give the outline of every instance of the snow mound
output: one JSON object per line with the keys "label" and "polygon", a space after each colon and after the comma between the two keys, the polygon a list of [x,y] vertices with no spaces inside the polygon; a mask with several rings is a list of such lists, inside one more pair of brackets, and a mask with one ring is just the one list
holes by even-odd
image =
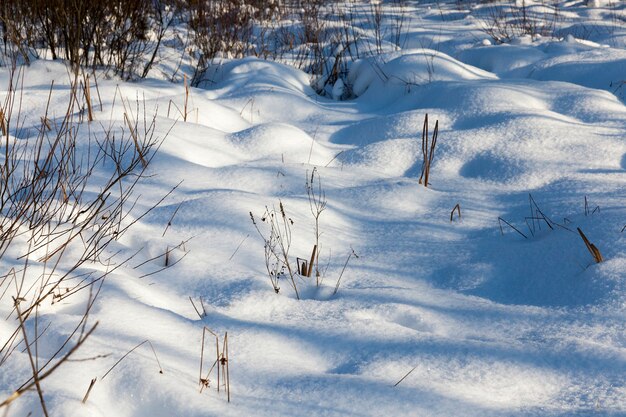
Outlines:
{"label": "snow mound", "polygon": [[310,86],[309,76],[304,72],[282,64],[251,57],[239,60],[226,60],[207,70],[204,81],[200,83],[200,87],[232,91],[244,89],[248,93],[258,90],[263,90],[269,87],[280,92],[289,92],[297,94],[314,94],[313,90]]}
{"label": "snow mound", "polygon": [[419,141],[408,139],[393,139],[373,143],[358,149],[352,150],[342,153],[339,158],[342,164],[346,167],[368,170],[372,170],[390,177],[401,176],[403,175],[414,166],[419,156],[421,158],[421,145]]}
{"label": "snow mound", "polygon": [[466,63],[490,72],[501,75],[514,69],[526,67],[546,58],[547,54],[534,46],[522,45],[503,44],[503,45],[476,46],[464,50],[458,54],[458,58],[462,61]]}
{"label": "snow mound", "polygon": [[505,158],[501,155],[495,155],[490,152],[485,152],[477,155],[464,164],[460,171],[460,175],[466,178],[471,178],[499,182],[510,182],[516,180],[525,173],[523,162],[510,158]]}
{"label": "snow mound", "polygon": [[[392,114],[373,117],[351,124],[335,133],[331,138],[334,143],[347,144],[354,144],[365,145],[373,141],[377,141],[391,139],[406,139],[411,138],[420,140],[424,121],[424,116],[428,109],[421,110],[410,110]],[[432,116],[439,120],[441,125],[450,125],[452,122],[447,112],[438,109]]]}
{"label": "snow mound", "polygon": [[626,71],[626,50],[619,50],[608,48],[594,48],[589,50],[557,56],[535,63],[532,69],[529,73],[529,77],[538,80],[545,81],[550,80],[567,82],[591,88],[606,90],[613,92],[620,86]]}
{"label": "snow mound", "polygon": [[384,90],[390,87],[408,90],[411,86],[423,85],[435,81],[450,81],[496,79],[497,77],[490,73],[463,63],[441,52],[425,49],[403,51],[402,54],[394,54],[387,60],[383,58],[376,60],[362,60],[355,63],[349,73],[348,80],[352,87],[353,93],[357,96],[362,96],[366,91],[371,90],[371,94],[386,95]]}
{"label": "snow mound", "polygon": [[251,128],[229,135],[228,140],[235,149],[249,160],[255,160],[273,157],[291,162],[304,163],[309,161],[314,164],[318,164],[329,161],[333,156],[332,152],[322,145],[315,143],[314,139],[301,129],[282,123],[268,123],[255,126]]}
{"label": "snow mound", "polygon": [[506,44],[494,46],[476,46],[464,50],[458,54],[458,58],[466,63],[496,74],[502,78],[529,78],[541,81],[562,81],[586,87],[621,93],[620,90],[626,69],[626,50],[614,48],[588,41],[577,39],[569,35],[561,40],[548,40],[527,45]]}

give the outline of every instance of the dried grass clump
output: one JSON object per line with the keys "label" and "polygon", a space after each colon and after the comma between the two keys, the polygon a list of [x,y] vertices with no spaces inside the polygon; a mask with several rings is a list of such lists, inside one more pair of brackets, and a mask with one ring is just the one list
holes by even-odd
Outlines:
{"label": "dried grass clump", "polygon": [[[200,359],[199,382],[200,393],[206,388],[210,388],[210,377],[213,371],[216,370],[217,376],[217,391],[220,392],[220,388],[223,387],[227,394],[228,403],[230,400],[229,357],[228,352],[228,333],[224,333],[223,341],[220,348],[219,336],[212,330],[205,326],[203,329],[202,338],[202,342]],[[206,374],[203,373],[204,362],[205,338],[207,333],[211,334],[215,339],[215,344],[216,354],[215,359]]]}

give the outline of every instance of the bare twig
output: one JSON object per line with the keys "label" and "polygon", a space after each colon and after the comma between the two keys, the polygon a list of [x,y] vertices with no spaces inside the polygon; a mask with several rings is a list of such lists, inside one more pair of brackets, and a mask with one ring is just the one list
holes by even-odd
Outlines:
{"label": "bare twig", "polygon": [[26,330],[23,319],[22,314],[19,307],[19,301],[14,298],[14,306],[16,310],[19,323],[22,333],[28,354],[29,361],[31,366],[34,384],[35,384],[39,398],[43,414],[48,417],[48,413],[45,401],[43,396],[43,392],[40,384],[39,371],[34,361],[33,354],[30,348],[29,344]]}
{"label": "bare twig", "polygon": [[248,233],[242,240],[239,244],[235,250],[229,258],[229,262],[233,258],[240,248],[250,235]]}
{"label": "bare twig", "polygon": [[167,231],[172,224],[172,222],[174,218],[178,212],[181,207],[183,203],[181,202],[176,208],[172,215],[168,221],[167,225],[162,235],[162,237],[164,237]]}

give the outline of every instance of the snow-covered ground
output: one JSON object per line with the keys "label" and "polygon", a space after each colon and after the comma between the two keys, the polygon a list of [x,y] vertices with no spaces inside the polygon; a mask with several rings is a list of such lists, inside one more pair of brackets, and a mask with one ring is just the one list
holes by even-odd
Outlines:
{"label": "snow-covered ground", "polygon": [[[221,62],[201,88],[190,89],[187,122],[169,103],[183,107],[185,86],[155,79],[132,83],[100,79],[101,104],[92,123],[124,123],[119,96],[145,101],[148,111],[158,106],[157,133],[167,137],[149,166],[147,177],[139,186],[141,208],[146,209],[182,181],[179,187],[108,250],[122,259],[144,250],[107,277],[88,319],[99,326],[74,356],[41,384],[51,416],[626,416],[626,111],[621,83],[626,77],[626,24],[606,17],[621,11],[613,4],[563,4],[561,37],[518,37],[500,46],[480,29],[485,22],[456,3],[412,5],[403,50],[353,64],[347,80],[356,98],[340,101],[314,93],[308,75],[287,65],[251,58]],[[282,206],[292,221],[291,261],[309,258],[315,241],[314,219],[304,185],[315,167],[328,205],[319,217],[321,286],[313,278],[296,277],[300,301],[283,275],[276,295],[266,271],[263,242],[250,218],[251,211],[264,234],[263,212]],[[61,62],[39,61],[24,69],[23,106],[34,127],[44,109],[52,79],[60,101],[69,76]],[[82,317],[88,294],[78,294],[61,303],[41,305],[39,327],[50,326],[39,342],[40,361],[50,357]],[[198,375],[204,326],[222,336],[228,331],[230,404],[212,372],[210,386],[199,393]],[[32,375],[27,355],[20,346],[0,369],[0,402]],[[422,161],[422,131],[425,113],[429,116],[431,134],[437,119],[439,132],[428,188],[419,183]],[[33,389],[1,411],[10,416],[41,415],[38,395]],[[0,290],[0,315],[10,317],[12,285],[5,284]],[[605,259],[596,264],[577,231],[579,226]],[[0,323],[0,346],[16,328],[14,316]],[[128,351],[149,339],[161,365],[146,343],[113,367]],[[81,403],[92,378],[97,378],[86,402]],[[206,356],[213,359],[214,342],[207,342]],[[462,215],[451,220],[451,211],[458,203]],[[163,252],[176,264],[164,268]],[[586,40],[577,38],[585,27]]]}

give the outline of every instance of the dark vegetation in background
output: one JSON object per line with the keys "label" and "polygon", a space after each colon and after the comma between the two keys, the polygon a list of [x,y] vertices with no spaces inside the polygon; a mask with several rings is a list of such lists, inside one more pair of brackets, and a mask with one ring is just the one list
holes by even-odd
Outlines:
{"label": "dark vegetation in background", "polygon": [[197,66],[200,71],[218,54],[241,56],[248,54],[253,19],[271,19],[278,10],[278,2],[267,0],[240,1],[236,0],[129,0],[105,1],[61,0],[0,0],[0,33],[4,57],[14,57],[27,64],[43,55],[54,60],[63,59],[78,67],[109,69],[124,79],[146,76],[158,57],[158,53],[168,29],[176,24],[189,30],[188,51],[195,55]]}
{"label": "dark vegetation in background", "polygon": [[[382,37],[387,36],[390,44],[399,46],[404,20],[405,0],[390,0],[392,15],[383,16],[381,8],[362,2],[341,5],[331,0],[127,0],[105,1],[61,0],[0,0],[0,65],[11,66],[16,62],[28,64],[38,58],[67,60],[74,68],[104,69],[126,80],[146,77],[158,61],[165,45],[171,46],[175,52],[192,65],[191,84],[196,86],[216,58],[238,58],[246,56],[256,56],[263,59],[286,60],[312,75],[314,85],[321,92],[346,74],[348,63],[363,56],[381,52]],[[362,45],[365,31],[372,25],[379,28],[383,19],[387,19],[393,29],[388,33],[376,32],[376,46]],[[370,19],[355,19],[357,8],[360,14],[372,14]],[[178,69],[167,75],[175,79]]]}

